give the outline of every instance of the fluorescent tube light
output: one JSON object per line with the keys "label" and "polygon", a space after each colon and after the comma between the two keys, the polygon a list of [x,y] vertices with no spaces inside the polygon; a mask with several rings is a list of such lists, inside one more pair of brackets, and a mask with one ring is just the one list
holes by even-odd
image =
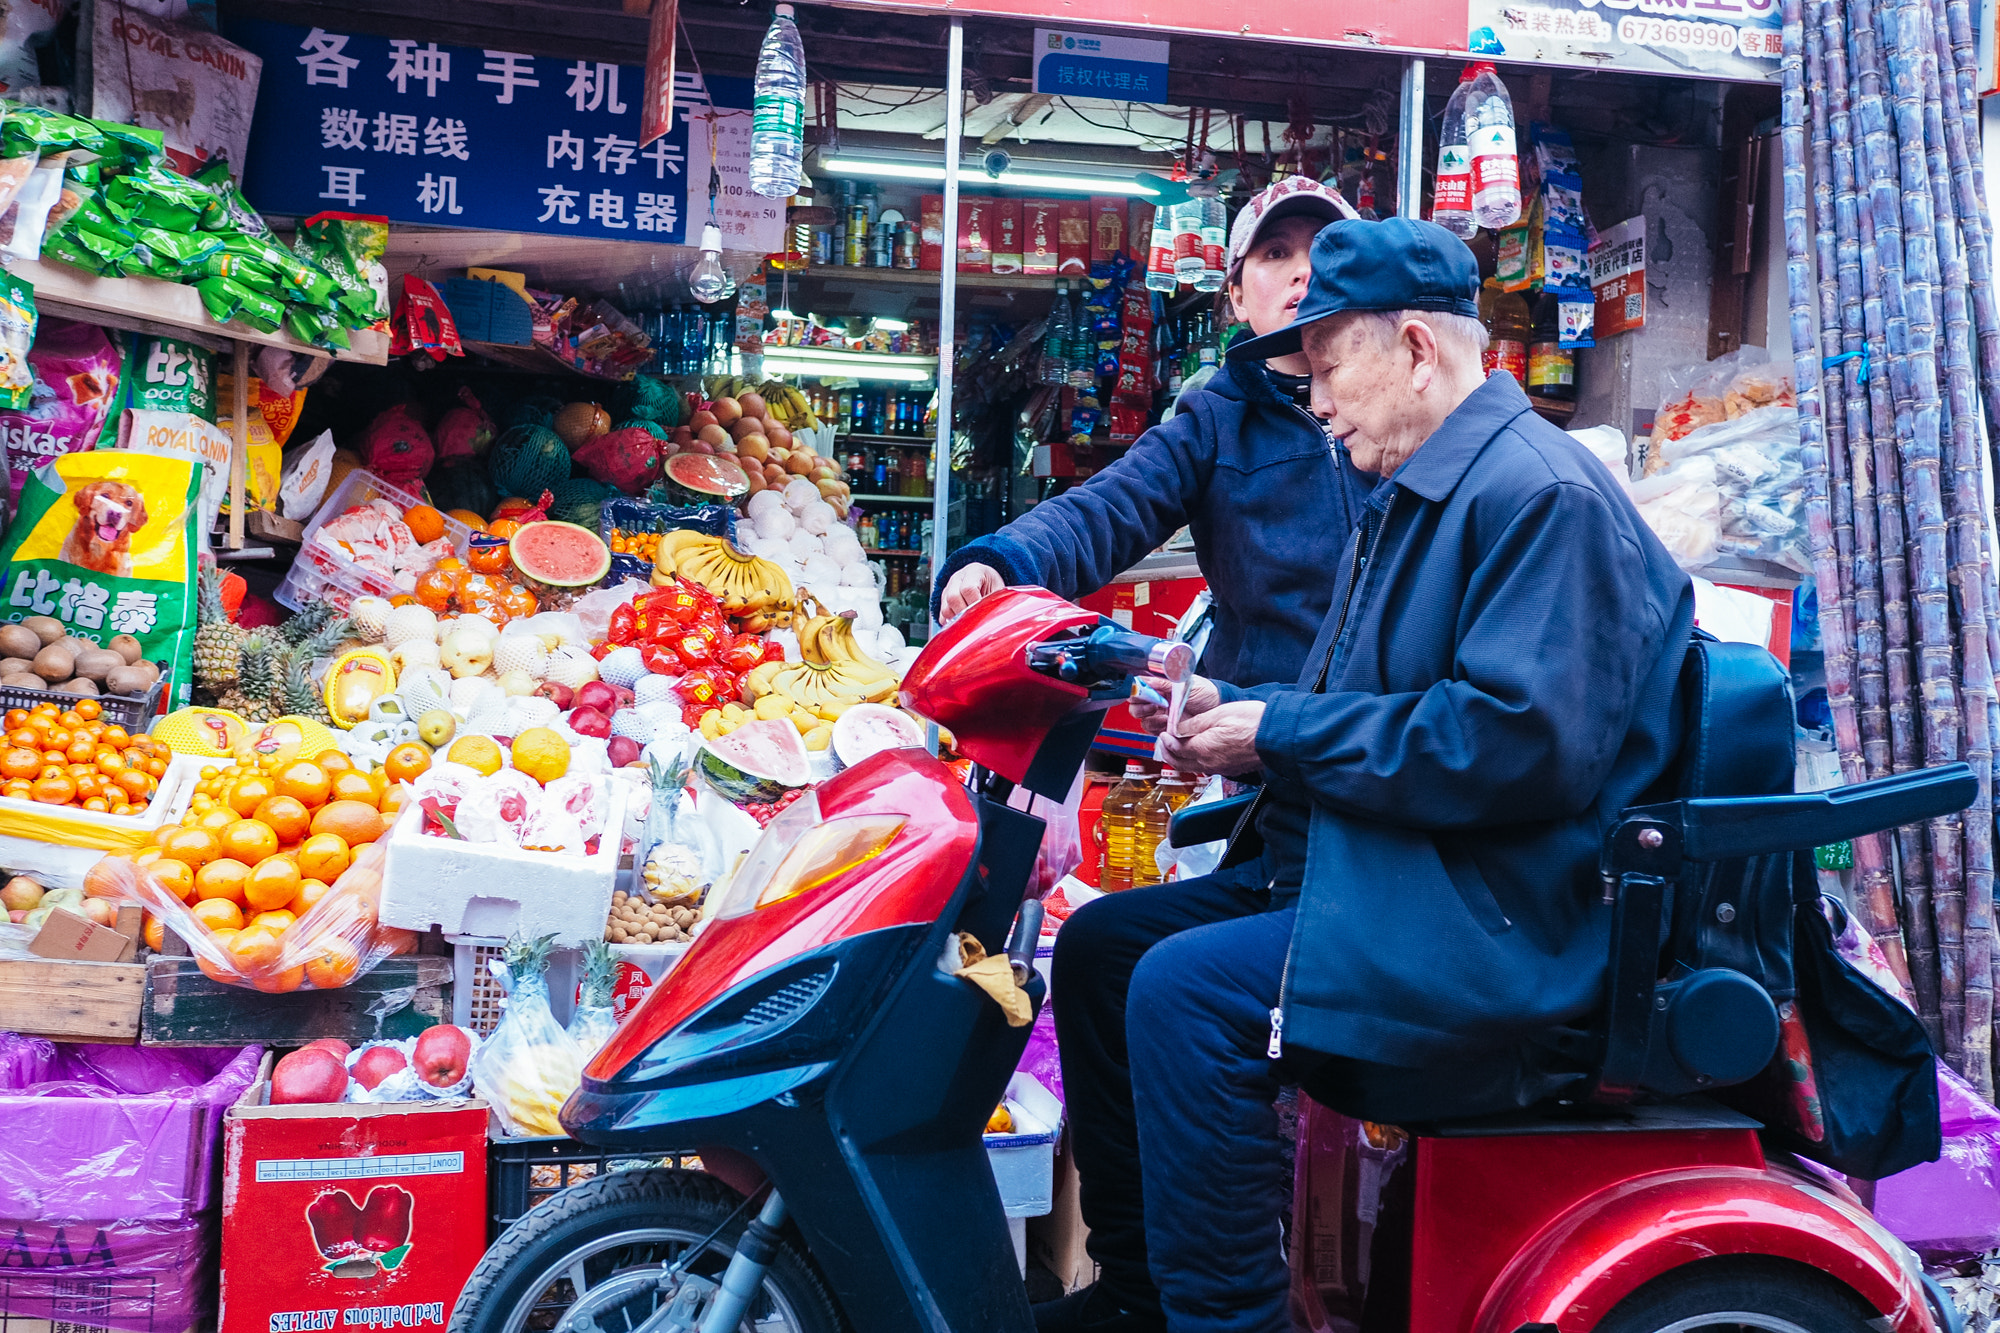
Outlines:
{"label": "fluorescent tube light", "polygon": [[872,322],[875,328],[884,332],[904,332],[908,330],[909,326],[906,320],[883,317],[875,317]]}
{"label": "fluorescent tube light", "polygon": [[[1009,168],[995,176],[977,167],[961,172],[961,179],[970,183],[1093,194],[1114,194],[1154,197],[1159,191],[1130,178],[1107,175],[1061,174],[1053,170]],[[941,182],[944,174],[942,163],[932,164],[896,160],[840,155],[820,158],[817,168],[823,173],[838,176],[890,178],[926,182]]]}
{"label": "fluorescent tube light", "polygon": [[766,351],[763,364],[766,373],[803,375],[917,383],[932,379],[932,372],[928,367],[913,365],[849,365],[831,364],[822,360],[802,360],[793,355],[794,349]]}

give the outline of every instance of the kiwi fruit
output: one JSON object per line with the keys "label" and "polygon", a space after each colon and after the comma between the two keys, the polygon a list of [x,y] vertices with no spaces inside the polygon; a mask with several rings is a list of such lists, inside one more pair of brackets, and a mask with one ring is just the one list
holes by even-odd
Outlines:
{"label": "kiwi fruit", "polygon": [[48,683],[40,677],[29,672],[10,675],[0,675],[0,686],[40,690],[45,689]]}
{"label": "kiwi fruit", "polygon": [[32,675],[32,656],[28,657],[8,657],[0,660],[0,677],[8,676]]}
{"label": "kiwi fruit", "polygon": [[97,682],[83,676],[79,676],[68,682],[58,684],[52,687],[58,693],[83,696],[98,696],[100,692]]}
{"label": "kiwi fruit", "polygon": [[109,650],[119,653],[127,664],[139,662],[143,655],[143,649],[138,640],[129,634],[121,634],[112,638],[106,646]]}
{"label": "kiwi fruit", "polygon": [[76,655],[74,666],[75,676],[95,682],[103,682],[111,671],[127,664],[121,654],[107,649],[90,649]]}
{"label": "kiwi fruit", "polygon": [[21,624],[37,635],[42,646],[54,643],[65,637],[67,632],[61,623],[52,617],[42,616],[32,616],[23,620]]}
{"label": "kiwi fruit", "polygon": [[72,635],[66,635],[57,641],[58,645],[69,650],[73,658],[79,656],[88,651],[98,650],[99,645],[94,642]]}
{"label": "kiwi fruit", "polygon": [[33,660],[32,671],[46,682],[67,681],[74,673],[75,654],[59,643],[50,643],[41,650]]}
{"label": "kiwi fruit", "polygon": [[32,630],[21,624],[8,624],[0,627],[0,656],[30,660],[38,653],[43,645],[39,636]]}
{"label": "kiwi fruit", "polygon": [[154,682],[156,672],[149,663],[143,663],[121,665],[108,673],[103,685],[106,693],[126,696],[143,695]]}

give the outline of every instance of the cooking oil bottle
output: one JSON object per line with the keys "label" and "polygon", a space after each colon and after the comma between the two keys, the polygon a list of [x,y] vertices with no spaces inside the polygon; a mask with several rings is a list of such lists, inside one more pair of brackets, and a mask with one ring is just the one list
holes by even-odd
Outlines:
{"label": "cooking oil bottle", "polygon": [[1162,882],[1155,855],[1157,847],[1166,840],[1172,814],[1192,800],[1195,794],[1195,781],[1170,767],[1163,767],[1156,782],[1141,801],[1139,808],[1139,826],[1134,853],[1133,886],[1157,884]]}
{"label": "cooking oil bottle", "polygon": [[[1135,879],[1137,843],[1140,835],[1140,806],[1152,784],[1143,766],[1135,761],[1127,761],[1123,777],[1105,797],[1100,816],[1103,846],[1100,886],[1105,893],[1134,887]],[[1153,882],[1150,877],[1140,882]]]}

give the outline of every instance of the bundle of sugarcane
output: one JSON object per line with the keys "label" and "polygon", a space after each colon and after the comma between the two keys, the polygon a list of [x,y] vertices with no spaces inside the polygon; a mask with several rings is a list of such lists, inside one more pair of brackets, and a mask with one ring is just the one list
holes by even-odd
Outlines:
{"label": "bundle of sugarcane", "polygon": [[2000,311],[1996,311],[1977,135],[1976,60],[1968,0],[1784,0],[1781,137],[1789,309],[1814,579],[1821,603],[1828,691],[1844,778],[1851,782],[1964,759],[1980,776],[1979,800],[1963,814],[1855,844],[1860,913],[1909,991],[1943,1059],[1990,1096],[1993,1081],[1993,767],[2000,717],[1993,672],[2000,645],[2000,596],[1983,496],[1990,459],[1980,444],[1981,416],[2000,404]]}

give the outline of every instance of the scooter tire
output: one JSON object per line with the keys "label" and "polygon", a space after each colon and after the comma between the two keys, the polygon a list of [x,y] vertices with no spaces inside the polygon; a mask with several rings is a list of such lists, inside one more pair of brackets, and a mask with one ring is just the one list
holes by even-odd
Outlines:
{"label": "scooter tire", "polygon": [[1762,1333],[1872,1333],[1882,1327],[1881,1317],[1846,1286],[1817,1272],[1784,1260],[1728,1257],[1697,1261],[1660,1275],[1623,1299],[1591,1333],[1657,1333],[1704,1330],[1703,1316],[1714,1316],[1716,1328],[1741,1328]]}
{"label": "scooter tire", "polygon": [[[505,1333],[512,1313],[565,1257],[587,1251],[592,1244],[626,1231],[653,1228],[684,1232],[698,1239],[724,1227],[711,1249],[725,1264],[754,1211],[748,1208],[731,1220],[743,1197],[715,1177],[689,1170],[645,1169],[611,1173],[571,1186],[541,1203],[510,1226],[476,1266],[454,1308],[447,1333]],[[835,1300],[794,1228],[787,1227],[763,1281],[791,1311],[800,1333],[850,1333]]]}

